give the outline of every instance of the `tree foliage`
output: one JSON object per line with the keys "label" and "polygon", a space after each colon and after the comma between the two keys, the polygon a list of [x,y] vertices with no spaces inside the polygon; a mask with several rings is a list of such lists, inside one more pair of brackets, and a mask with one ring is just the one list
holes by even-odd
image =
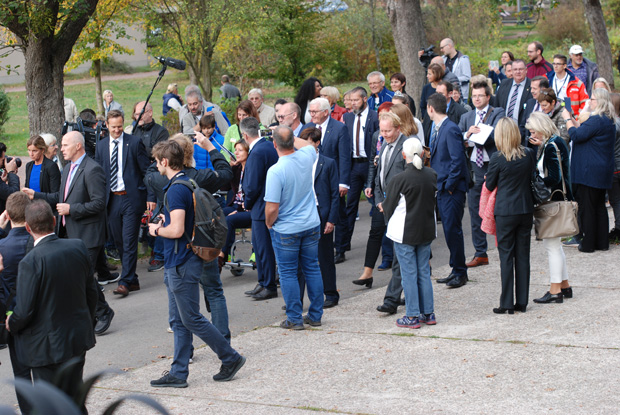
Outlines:
{"label": "tree foliage", "polygon": [[9,117],[10,104],[10,100],[8,96],[0,86],[0,133],[2,133],[4,124],[8,121]]}

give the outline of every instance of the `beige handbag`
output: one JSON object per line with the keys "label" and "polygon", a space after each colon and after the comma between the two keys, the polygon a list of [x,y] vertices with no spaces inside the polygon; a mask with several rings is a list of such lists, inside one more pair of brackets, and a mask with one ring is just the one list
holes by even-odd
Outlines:
{"label": "beige handbag", "polygon": [[535,207],[534,214],[534,225],[537,239],[544,239],[573,236],[579,233],[578,221],[577,220],[578,207],[577,202],[567,200],[566,195],[566,186],[563,174],[561,154],[557,146],[553,143],[550,143],[555,147],[560,165],[560,172],[563,190],[564,191],[556,190],[552,193],[551,198],[555,192],[559,192],[563,195],[564,201],[550,201]]}

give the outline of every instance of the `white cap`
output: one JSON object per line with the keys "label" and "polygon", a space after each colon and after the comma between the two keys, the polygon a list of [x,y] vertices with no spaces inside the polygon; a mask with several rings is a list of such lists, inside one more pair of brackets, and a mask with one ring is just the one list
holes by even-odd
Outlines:
{"label": "white cap", "polygon": [[569,53],[574,55],[579,54],[583,54],[583,50],[581,46],[579,45],[573,45],[570,49]]}

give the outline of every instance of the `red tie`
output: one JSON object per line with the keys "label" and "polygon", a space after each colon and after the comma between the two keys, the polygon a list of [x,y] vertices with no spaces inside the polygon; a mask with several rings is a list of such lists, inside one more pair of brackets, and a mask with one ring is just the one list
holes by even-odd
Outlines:
{"label": "red tie", "polygon": [[[68,175],[65,187],[64,194],[63,202],[66,202],[66,200],[69,190],[71,182],[72,173],[77,164],[72,163],[70,168],[69,175]],[[62,222],[63,226],[66,226],[65,214],[62,217]]]}

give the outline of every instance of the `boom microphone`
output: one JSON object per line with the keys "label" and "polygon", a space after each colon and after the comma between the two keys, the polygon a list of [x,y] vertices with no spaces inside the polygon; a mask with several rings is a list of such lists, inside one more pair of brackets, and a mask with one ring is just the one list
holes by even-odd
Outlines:
{"label": "boom microphone", "polygon": [[182,60],[179,60],[171,58],[159,57],[155,57],[161,64],[174,68],[178,70],[185,70],[186,68],[186,62]]}

